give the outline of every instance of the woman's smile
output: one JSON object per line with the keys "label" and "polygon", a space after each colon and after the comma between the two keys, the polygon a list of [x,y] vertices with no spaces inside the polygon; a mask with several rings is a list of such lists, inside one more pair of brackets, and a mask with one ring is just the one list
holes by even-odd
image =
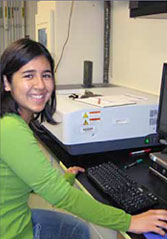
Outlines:
{"label": "woman's smile", "polygon": [[44,94],[30,94],[29,97],[35,102],[40,103],[45,102],[46,93],[42,93]]}

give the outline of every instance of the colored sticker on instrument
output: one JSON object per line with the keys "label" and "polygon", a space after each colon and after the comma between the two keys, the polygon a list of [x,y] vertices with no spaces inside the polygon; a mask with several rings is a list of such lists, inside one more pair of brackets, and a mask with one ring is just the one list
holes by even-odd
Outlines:
{"label": "colored sticker on instrument", "polygon": [[88,118],[88,113],[85,112],[83,115],[83,118]]}
{"label": "colored sticker on instrument", "polygon": [[101,111],[93,111],[89,112],[89,119],[91,122],[94,121],[100,121],[101,119]]}
{"label": "colored sticker on instrument", "polygon": [[89,125],[89,124],[88,120],[84,120],[83,125]]}

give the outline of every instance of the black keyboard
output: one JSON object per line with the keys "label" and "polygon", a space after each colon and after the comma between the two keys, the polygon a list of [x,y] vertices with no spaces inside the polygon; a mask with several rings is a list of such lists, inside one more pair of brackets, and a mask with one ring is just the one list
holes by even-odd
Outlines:
{"label": "black keyboard", "polygon": [[159,204],[158,199],[153,193],[146,188],[137,184],[137,182],[136,182],[129,177],[125,172],[117,167],[117,166],[110,162],[109,162],[88,168],[87,171],[88,178],[92,180],[97,186],[97,187],[110,197],[112,200],[116,202],[116,205],[126,211],[127,213],[134,214],[142,212],[152,208],[156,205]]}

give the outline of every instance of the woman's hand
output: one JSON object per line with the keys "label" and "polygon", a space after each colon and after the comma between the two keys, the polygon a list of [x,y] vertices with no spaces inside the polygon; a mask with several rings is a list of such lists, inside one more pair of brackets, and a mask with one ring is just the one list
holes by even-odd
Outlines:
{"label": "woman's hand", "polygon": [[158,209],[156,210],[150,210],[146,212],[136,215],[132,216],[131,221],[131,223],[128,231],[131,232],[139,234],[141,233],[150,232],[154,232],[163,236],[165,235],[165,233],[163,229],[166,229],[167,231],[167,210],[164,210]]}
{"label": "woman's hand", "polygon": [[69,167],[66,172],[68,172],[76,175],[77,174],[80,172],[85,172],[85,169],[81,167],[75,166],[71,167]]}

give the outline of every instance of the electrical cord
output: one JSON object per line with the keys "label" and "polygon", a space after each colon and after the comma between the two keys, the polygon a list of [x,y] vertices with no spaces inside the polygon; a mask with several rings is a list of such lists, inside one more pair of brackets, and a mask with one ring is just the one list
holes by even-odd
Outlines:
{"label": "electrical cord", "polygon": [[72,0],[70,12],[68,26],[67,37],[63,45],[61,54],[57,64],[55,68],[55,72],[57,72],[58,67],[62,59],[64,52],[66,46],[69,39],[71,26],[72,15],[73,11],[74,4],[74,0]]}

